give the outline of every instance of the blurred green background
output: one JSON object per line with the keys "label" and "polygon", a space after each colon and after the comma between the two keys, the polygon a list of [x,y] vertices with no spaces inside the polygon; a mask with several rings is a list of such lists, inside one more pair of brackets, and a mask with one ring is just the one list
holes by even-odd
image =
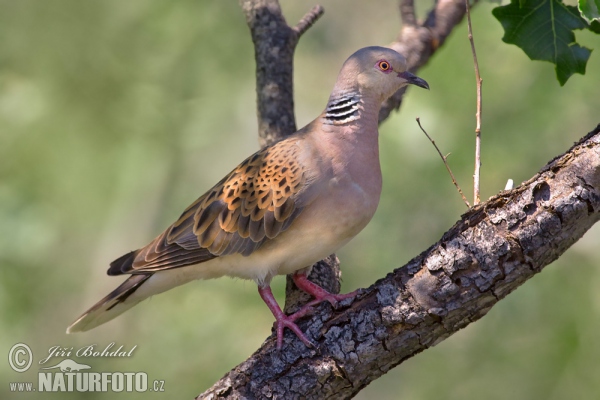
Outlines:
{"label": "blurred green background", "polygon": [[[91,332],[68,336],[63,332],[71,321],[122,281],[104,275],[110,260],[147,243],[173,221],[184,208],[257,147],[253,48],[242,12],[235,0],[83,1],[0,0],[0,328],[0,399],[54,398],[192,398],[249,356],[270,333],[273,317],[257,295],[255,283],[229,279],[195,282],[148,300],[121,317]],[[485,318],[400,366],[362,391],[358,399],[597,399],[600,392],[600,290],[599,227],[594,228],[555,263],[496,306]],[[464,22],[419,75],[428,81],[432,91],[410,89],[401,110],[383,124],[380,133],[384,186],[380,207],[372,223],[348,246],[339,252],[344,272],[343,292],[367,286],[427,248],[466,211],[437,155],[414,121],[417,115],[449,159],[455,174],[470,198],[475,122],[475,78]],[[585,76],[574,75],[563,89],[556,83],[552,64],[529,61],[519,48],[501,43],[502,27],[490,14],[494,5],[484,2],[473,11],[474,32],[484,83],[482,198],[487,198],[503,188],[508,178],[521,183],[600,122],[600,40],[590,33],[577,32],[578,42],[594,49]],[[342,62],[359,47],[391,43],[398,31],[397,1],[321,0],[327,12],[298,44],[295,67],[297,123],[300,128],[321,112]],[[131,358],[89,360],[94,371],[146,371],[151,379],[164,379],[166,393],[70,393],[40,394],[10,393],[8,382],[37,382],[38,362],[54,345],[77,348],[94,343],[102,348],[111,342],[137,348]],[[26,342],[34,352],[34,366],[20,375],[10,369],[5,358],[13,344]],[[294,24],[313,3],[286,0],[281,3],[289,23]],[[272,284],[277,297],[283,302],[284,278]],[[429,3],[419,3],[421,16]]]}

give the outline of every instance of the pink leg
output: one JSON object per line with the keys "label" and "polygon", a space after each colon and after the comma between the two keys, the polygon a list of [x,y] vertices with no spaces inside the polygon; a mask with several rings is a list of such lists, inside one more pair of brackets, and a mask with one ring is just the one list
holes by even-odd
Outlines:
{"label": "pink leg", "polygon": [[325,290],[316,284],[308,280],[306,274],[297,272],[292,275],[293,280],[297,287],[316,298],[308,303],[298,312],[302,312],[304,308],[313,306],[327,300],[335,309],[339,301],[346,299],[355,297],[357,295],[357,291],[345,294],[333,294]]}
{"label": "pink leg", "polygon": [[313,343],[307,338],[294,321],[308,314],[309,310],[310,309],[302,310],[289,316],[285,315],[276,301],[269,286],[268,285],[263,287],[259,286],[258,289],[260,296],[269,308],[276,319],[277,341],[277,349],[281,351],[283,338],[283,331],[286,327],[293,331],[304,344],[308,347],[314,347]]}

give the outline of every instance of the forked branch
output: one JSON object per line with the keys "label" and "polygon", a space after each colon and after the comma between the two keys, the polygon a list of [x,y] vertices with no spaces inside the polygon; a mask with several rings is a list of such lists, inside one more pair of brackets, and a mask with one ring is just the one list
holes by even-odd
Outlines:
{"label": "forked branch", "polygon": [[259,140],[261,148],[297,131],[295,120],[294,111],[293,80],[293,58],[296,46],[301,35],[309,29],[324,12],[322,7],[316,6],[307,13],[296,26],[292,28],[287,24],[277,0],[240,0],[240,4],[245,15],[251,34],[255,50],[256,74],[257,112],[259,131]]}

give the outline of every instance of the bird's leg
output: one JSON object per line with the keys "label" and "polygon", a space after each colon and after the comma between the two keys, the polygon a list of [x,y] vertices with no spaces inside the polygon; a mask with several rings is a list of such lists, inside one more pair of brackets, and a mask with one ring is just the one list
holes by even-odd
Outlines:
{"label": "bird's leg", "polygon": [[302,272],[297,272],[292,275],[292,278],[296,286],[303,291],[315,297],[315,299],[305,305],[298,313],[304,312],[303,316],[308,313],[304,310],[320,303],[327,300],[334,308],[337,307],[338,302],[346,299],[355,297],[357,295],[358,291],[351,292],[346,294],[333,294],[327,291],[316,284],[308,280],[306,273]]}
{"label": "bird's leg", "polygon": [[288,328],[293,331],[304,344],[308,347],[314,347],[314,344],[307,338],[294,321],[299,318],[307,314],[309,310],[302,312],[300,311],[289,316],[283,313],[272,293],[269,285],[263,286],[259,285],[258,290],[261,297],[269,308],[276,319],[277,343],[277,349],[281,351],[282,345],[284,328]]}

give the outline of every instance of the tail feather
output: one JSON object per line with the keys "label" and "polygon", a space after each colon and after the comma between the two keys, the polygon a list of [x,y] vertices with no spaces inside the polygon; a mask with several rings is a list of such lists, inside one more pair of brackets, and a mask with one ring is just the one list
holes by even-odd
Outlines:
{"label": "tail feather", "polygon": [[107,272],[108,275],[111,276],[119,275],[123,274],[125,270],[131,269],[133,262],[139,251],[133,251],[126,254],[122,256],[110,263],[110,266]]}
{"label": "tail feather", "polygon": [[141,287],[153,274],[140,274],[132,275],[118,287],[83,314],[67,328],[67,333],[81,332],[89,330],[111,320],[135,305],[141,301],[146,297],[140,296],[129,297]]}

